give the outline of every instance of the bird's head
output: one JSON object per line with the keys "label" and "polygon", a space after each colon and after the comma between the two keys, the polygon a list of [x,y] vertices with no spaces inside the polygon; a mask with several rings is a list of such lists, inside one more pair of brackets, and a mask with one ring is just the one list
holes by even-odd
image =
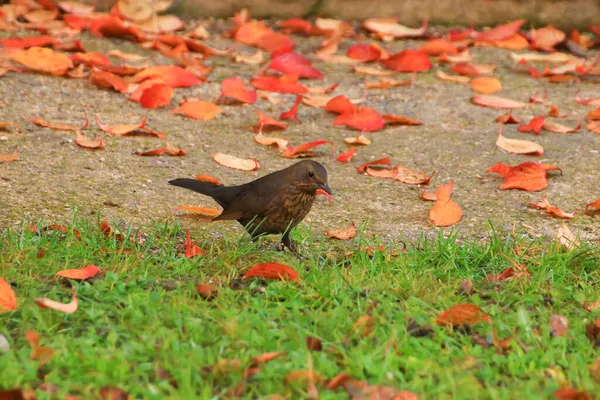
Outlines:
{"label": "bird's head", "polygon": [[317,162],[310,160],[303,160],[290,167],[290,171],[293,176],[293,181],[296,187],[306,193],[315,194],[318,189],[321,189],[331,195],[333,195],[332,191],[328,184],[328,178],[327,171],[323,165]]}

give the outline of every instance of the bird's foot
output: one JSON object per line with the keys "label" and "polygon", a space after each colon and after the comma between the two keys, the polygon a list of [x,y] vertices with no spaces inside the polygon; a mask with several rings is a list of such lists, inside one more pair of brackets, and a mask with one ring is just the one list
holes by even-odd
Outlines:
{"label": "bird's foot", "polygon": [[299,260],[303,260],[306,258],[298,252],[297,246],[295,242],[291,240],[291,238],[287,234],[282,237],[282,239],[281,243],[282,243],[284,247],[288,248]]}

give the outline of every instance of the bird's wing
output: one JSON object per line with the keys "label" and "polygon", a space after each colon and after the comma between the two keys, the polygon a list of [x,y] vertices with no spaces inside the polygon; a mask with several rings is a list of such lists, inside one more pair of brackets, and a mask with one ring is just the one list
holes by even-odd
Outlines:
{"label": "bird's wing", "polygon": [[265,182],[261,182],[261,185],[250,185],[239,192],[239,193],[228,205],[219,216],[215,217],[212,221],[226,220],[251,219],[256,216],[263,217],[269,208],[269,206],[276,198],[280,189],[278,185]]}

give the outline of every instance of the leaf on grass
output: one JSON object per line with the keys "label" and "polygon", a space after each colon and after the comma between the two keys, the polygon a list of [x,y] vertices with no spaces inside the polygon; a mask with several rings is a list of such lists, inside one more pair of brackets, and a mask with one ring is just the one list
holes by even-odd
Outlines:
{"label": "leaf on grass", "polygon": [[75,289],[73,286],[72,291],[72,301],[68,303],[62,303],[46,298],[37,298],[33,301],[41,308],[47,308],[59,311],[65,313],[69,314],[73,313],[77,310],[78,306],[78,301],[77,297],[75,293]]}
{"label": "leaf on grass", "polygon": [[351,379],[351,375],[348,373],[343,372],[338,374],[335,377],[328,381],[326,385],[326,389],[331,390],[336,390],[341,387],[343,387],[345,383]]}
{"label": "leaf on grass", "polygon": [[170,105],[174,92],[172,88],[168,84],[164,83],[156,83],[144,89],[139,100],[140,104],[145,108],[150,109],[156,109],[156,108]]}
{"label": "leaf on grass", "polygon": [[544,154],[544,150],[542,146],[538,144],[531,141],[514,139],[508,139],[502,135],[502,124],[499,124],[499,130],[497,139],[496,144],[499,148],[509,153],[517,154],[534,155],[540,156]]}
{"label": "leaf on grass", "polygon": [[325,235],[335,239],[344,240],[348,240],[354,238],[356,234],[356,229],[355,224],[353,221],[350,226],[346,228],[341,228],[333,230],[329,230],[325,232]]}
{"label": "leaf on grass", "polygon": [[81,281],[88,279],[99,274],[104,274],[104,271],[99,268],[95,265],[89,265],[82,268],[76,269],[70,269],[62,270],[56,273],[54,280],[57,277],[61,277],[74,280]]}
{"label": "leaf on grass", "polygon": [[308,157],[312,157],[316,155],[315,153],[310,151],[312,149],[318,146],[326,144],[331,144],[332,148],[332,154],[335,154],[334,148],[334,144],[332,141],[324,140],[318,140],[302,144],[295,147],[287,146],[281,154],[283,157],[287,158]]}
{"label": "leaf on grass", "polygon": [[186,239],[184,243],[185,253],[185,257],[189,259],[192,258],[199,256],[203,256],[206,255],[206,251],[205,251],[201,248],[192,242],[191,237],[191,235],[189,229],[186,229]]}
{"label": "leaf on grass", "polygon": [[322,351],[323,347],[322,342],[319,338],[311,336],[307,336],[306,339],[306,346],[309,351]]}
{"label": "leaf on grass", "polygon": [[199,296],[205,300],[209,301],[215,299],[218,294],[218,289],[212,285],[208,283],[204,283],[206,284],[200,284],[196,285],[196,290]]}
{"label": "leaf on grass", "polygon": [[573,133],[577,132],[581,130],[581,124],[580,120],[576,121],[578,122],[577,126],[573,128],[557,123],[552,121],[546,120],[543,123],[542,128],[547,131],[564,134]]}
{"label": "leaf on grass", "polygon": [[465,84],[469,83],[471,79],[470,78],[466,76],[454,75],[449,75],[447,74],[443,71],[439,69],[436,72],[436,77],[441,80],[450,82],[454,83]]}
{"label": "leaf on grass", "polygon": [[337,117],[332,126],[346,126],[364,132],[373,132],[381,129],[386,125],[381,115],[373,109],[366,107],[356,107],[355,109],[345,112]]}
{"label": "leaf on grass", "polygon": [[553,313],[551,316],[549,321],[551,329],[551,333],[553,337],[561,337],[566,335],[568,331],[569,326],[569,322],[567,318],[559,314]]}
{"label": "leaf on grass", "polygon": [[354,137],[344,138],[344,142],[347,144],[352,145],[362,145],[366,146],[370,144],[371,144],[371,140],[369,139],[365,136],[361,134],[360,136]]}
{"label": "leaf on grass", "polygon": [[274,352],[269,352],[261,354],[257,356],[252,359],[251,364],[252,366],[256,366],[267,363],[282,356],[287,355],[287,351],[278,351]]}
{"label": "leaf on grass", "polygon": [[422,72],[430,70],[433,67],[427,55],[421,51],[417,50],[411,50],[407,49],[393,55],[388,59],[382,62],[384,66],[397,72]]}
{"label": "leaf on grass", "polygon": [[262,263],[251,266],[242,278],[242,280],[254,277],[260,277],[268,279],[287,281],[295,281],[299,282],[299,276],[293,268],[282,264],[274,263]]}
{"label": "leaf on grass", "polygon": [[301,123],[297,116],[297,112],[299,105],[302,101],[302,96],[298,95],[297,94],[295,102],[290,110],[285,112],[281,113],[279,118],[280,120],[287,119],[293,119],[297,121],[299,123]]}
{"label": "leaf on grass", "polygon": [[221,93],[220,97],[217,101],[217,103],[221,103],[224,98],[231,98],[236,100],[242,103],[250,104],[254,104],[257,99],[257,94],[256,90],[247,90],[245,86],[244,82],[241,78],[237,77],[232,77],[224,79],[221,85]]}
{"label": "leaf on grass", "polygon": [[391,165],[390,158],[389,156],[383,158],[366,162],[357,167],[357,172],[363,175],[366,171],[368,166],[377,165],[387,165],[387,166]]}
{"label": "leaf on grass", "polygon": [[184,211],[196,214],[207,217],[213,218],[221,214],[221,211],[217,209],[209,207],[202,207],[196,206],[184,205],[176,208],[173,212],[173,215],[179,211]]}
{"label": "leaf on grass", "polygon": [[539,209],[545,209],[548,213],[564,219],[570,219],[574,218],[576,211],[571,213],[565,212],[551,205],[548,200],[547,196],[543,195],[541,202],[533,203],[529,203],[530,206]]}
{"label": "leaf on grass", "polygon": [[102,400],[128,400],[131,396],[127,392],[122,389],[115,387],[105,386],[101,388],[99,393]]}
{"label": "leaf on grass", "polygon": [[430,211],[429,216],[430,220],[437,226],[443,227],[450,226],[458,222],[462,217],[462,211],[459,205],[450,198],[452,191],[453,181],[451,181],[446,185],[440,185],[436,191],[436,202]]}
{"label": "leaf on grass", "polygon": [[518,131],[521,132],[532,132],[536,134],[538,136],[544,124],[547,117],[545,116],[538,116],[533,118],[532,118],[528,124],[526,125],[521,125],[518,127]]}
{"label": "leaf on grass", "polygon": [[519,108],[527,106],[527,104],[513,100],[491,95],[474,95],[471,100],[474,104],[484,107],[503,109],[512,109]]}
{"label": "leaf on grass", "polygon": [[28,330],[25,335],[27,340],[30,345],[32,349],[29,357],[31,361],[36,361],[38,368],[49,362],[53,356],[53,352],[51,348],[46,346],[39,346],[39,336],[37,332],[32,330]]}
{"label": "leaf on grass", "polygon": [[[52,224],[54,225],[49,225],[43,228],[42,228],[40,232],[55,231],[66,233],[70,230],[66,227],[67,226]],[[74,237],[78,240],[82,239],[80,233],[77,229],[73,228],[72,231]],[[36,232],[35,228],[32,232]]]}
{"label": "leaf on grass", "polygon": [[8,162],[12,162],[18,160],[19,160],[19,155],[18,148],[16,148],[14,152],[9,154],[0,154],[0,163]]}
{"label": "leaf on grass", "polygon": [[[146,117],[143,117],[141,121],[137,124],[123,125],[113,125],[115,126],[104,125],[100,123],[97,113],[95,117],[96,119],[96,123],[101,130],[111,135],[116,136],[123,136],[136,131],[145,127],[146,121]],[[163,138],[167,136],[163,135]]]}
{"label": "leaf on grass", "polygon": [[371,335],[375,327],[375,319],[371,316],[367,315],[363,315],[358,318],[355,322],[352,327],[352,331],[358,333],[363,337],[367,337]]}
{"label": "leaf on grass", "polygon": [[261,131],[268,132],[279,130],[284,130],[287,128],[287,124],[279,121],[265,114],[259,110],[255,110],[255,112],[259,117],[259,122],[257,126],[253,128],[255,132]]}
{"label": "leaf on grass", "polygon": [[0,277],[0,313],[3,312],[13,311],[17,309],[17,299],[15,294],[12,288],[4,278]]}
{"label": "leaf on grass", "polygon": [[284,151],[288,145],[288,141],[286,139],[266,136],[260,132],[254,136],[254,141],[259,144],[266,146],[276,146],[279,150]]}
{"label": "leaf on grass", "polygon": [[491,317],[484,312],[480,307],[472,304],[460,304],[452,307],[438,315],[435,323],[439,326],[451,326],[455,327],[464,326],[470,326],[480,322],[492,323]]}
{"label": "leaf on grass", "polygon": [[547,171],[554,170],[560,170],[560,168],[546,164],[540,164],[532,162],[526,162],[513,167],[500,163],[489,168],[486,172],[490,172],[497,173],[503,176],[505,182],[498,188],[501,190],[518,189],[528,191],[539,191],[544,189],[548,186]]}
{"label": "leaf on grass", "polygon": [[472,80],[471,83],[472,89],[477,92],[485,94],[492,94],[496,93],[502,89],[502,85],[498,79],[490,77],[479,77]]}
{"label": "leaf on grass", "polygon": [[336,159],[337,162],[344,163],[349,163],[357,151],[357,149],[353,148],[354,149],[350,149],[345,152],[341,153]]}
{"label": "leaf on grass", "polygon": [[257,160],[253,159],[241,159],[237,157],[225,154],[219,153],[212,154],[212,158],[219,164],[226,167],[246,171],[254,171],[259,168],[259,164]]}
{"label": "leaf on grass", "polygon": [[284,381],[287,385],[294,384],[307,384],[311,383],[316,384],[320,384],[325,380],[322,376],[316,372],[312,370],[300,370],[296,371],[293,371],[286,374]]}
{"label": "leaf on grass", "polygon": [[70,58],[63,54],[47,48],[39,47],[32,47],[28,49],[18,51],[10,55],[11,59],[33,70],[58,76],[66,74],[68,70],[74,67],[74,66]]}
{"label": "leaf on grass", "polygon": [[224,110],[213,103],[201,100],[187,100],[180,104],[178,108],[171,110],[171,113],[176,114],[181,114],[187,117],[192,118],[198,120],[212,120],[218,115],[224,112]]}
{"label": "leaf on grass", "polygon": [[554,397],[558,400],[593,400],[593,398],[583,390],[577,390],[573,388],[569,387],[565,387],[554,391]]}
{"label": "leaf on grass", "polygon": [[82,130],[88,127],[89,123],[89,120],[86,113],[84,111],[85,119],[85,123],[81,126],[76,126],[69,124],[58,122],[53,122],[47,121],[41,118],[29,118],[29,120],[36,125],[41,127],[48,128],[56,130],[63,130],[67,131],[78,130]]}

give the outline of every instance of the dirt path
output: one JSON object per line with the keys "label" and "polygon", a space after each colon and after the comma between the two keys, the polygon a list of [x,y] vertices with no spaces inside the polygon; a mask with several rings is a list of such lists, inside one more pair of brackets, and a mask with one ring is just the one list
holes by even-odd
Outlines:
{"label": "dirt path", "polygon": [[[171,114],[168,110],[146,110],[117,93],[98,89],[88,81],[10,73],[0,79],[0,120],[20,123],[23,133],[0,132],[0,153],[9,153],[18,145],[21,155],[20,161],[0,164],[0,226],[14,225],[28,217],[42,218],[52,222],[69,222],[76,211],[83,216],[94,216],[99,209],[104,220],[118,219],[135,224],[167,218],[180,218],[185,225],[195,229],[206,228],[206,222],[172,216],[173,209],[180,205],[214,205],[209,199],[166,185],[169,179],[208,173],[229,184],[242,183],[295,162],[281,157],[275,151],[255,144],[250,127],[256,125],[255,107],[274,117],[289,109],[294,100],[292,95],[281,96],[285,100],[277,106],[260,99],[255,106],[224,106],[227,113],[212,121],[202,122]],[[546,194],[554,205],[570,212],[599,198],[600,136],[585,130],[568,135],[544,132],[540,137],[516,132],[516,125],[507,125],[504,132],[507,137],[533,140],[545,147],[544,157],[519,156],[504,153],[495,146],[497,126],[493,119],[504,112],[470,105],[471,87],[436,80],[435,70],[419,75],[412,86],[370,91],[366,104],[382,113],[398,114],[422,120],[425,125],[414,127],[391,127],[369,135],[373,142],[370,146],[360,148],[351,165],[339,164],[327,153],[317,159],[328,167],[335,203],[320,200],[306,220],[318,234],[327,229],[345,226],[351,221],[367,224],[367,233],[382,235],[382,239],[408,237],[437,231],[427,219],[432,204],[419,199],[420,189],[396,182],[358,175],[353,167],[365,161],[389,155],[393,162],[425,172],[438,171],[430,188],[454,179],[454,199],[463,207],[464,217],[456,227],[463,235],[485,235],[489,230],[488,219],[496,228],[512,230],[526,224],[536,233],[553,234],[562,222],[527,207],[527,203],[541,200],[541,195]],[[84,119],[84,111],[92,118],[97,113],[105,124],[135,123],[147,115],[149,128],[167,133],[170,143],[181,146],[190,153],[184,157],[141,157],[133,154],[136,150],[162,147],[163,140],[141,137],[112,138],[102,133],[107,146],[101,151],[86,151],[73,144],[75,133],[55,131],[34,126],[27,118],[37,117],[80,125]],[[548,92],[549,100],[565,114],[572,113],[581,118],[591,109],[572,100],[578,87],[585,96],[600,96],[598,82],[588,82],[577,85],[546,83],[512,71],[508,50],[472,48],[474,62],[498,64],[496,74],[505,88],[498,95],[525,102],[533,92]],[[544,162],[558,165],[565,173],[551,175],[549,187],[543,192],[499,191],[500,177],[483,171],[498,162],[515,165],[526,161]],[[291,121],[287,130],[277,134],[295,144],[317,139],[327,139],[335,142],[336,150],[345,150],[344,137],[355,136],[356,132],[332,126],[334,117],[320,109],[301,106],[298,113],[302,125]],[[214,102],[220,94],[220,83],[225,77],[240,76],[248,83],[258,67],[232,63],[230,59],[213,57],[205,63],[214,67],[209,83],[193,88],[176,90],[176,101],[195,96]],[[314,63],[327,77],[310,85],[323,87],[339,82],[336,93],[359,99],[363,92],[363,78],[350,72],[351,66]],[[112,49],[151,55],[157,63],[167,63],[168,59],[120,40],[100,40],[85,34],[83,42],[87,49],[105,52]],[[258,159],[262,168],[252,173],[231,170],[217,165],[209,156],[215,151]],[[515,113],[525,120],[547,112],[547,106],[536,104]],[[580,213],[571,224],[592,231],[599,220]],[[318,46],[319,40],[295,38],[303,55]],[[399,41],[388,46],[390,51],[417,47],[419,41]],[[219,223],[210,227],[211,231],[242,231],[236,224]],[[223,49],[231,43],[215,36],[208,43]],[[91,120],[87,135],[92,137],[101,132]],[[341,54],[353,43],[347,40],[340,49]]]}

